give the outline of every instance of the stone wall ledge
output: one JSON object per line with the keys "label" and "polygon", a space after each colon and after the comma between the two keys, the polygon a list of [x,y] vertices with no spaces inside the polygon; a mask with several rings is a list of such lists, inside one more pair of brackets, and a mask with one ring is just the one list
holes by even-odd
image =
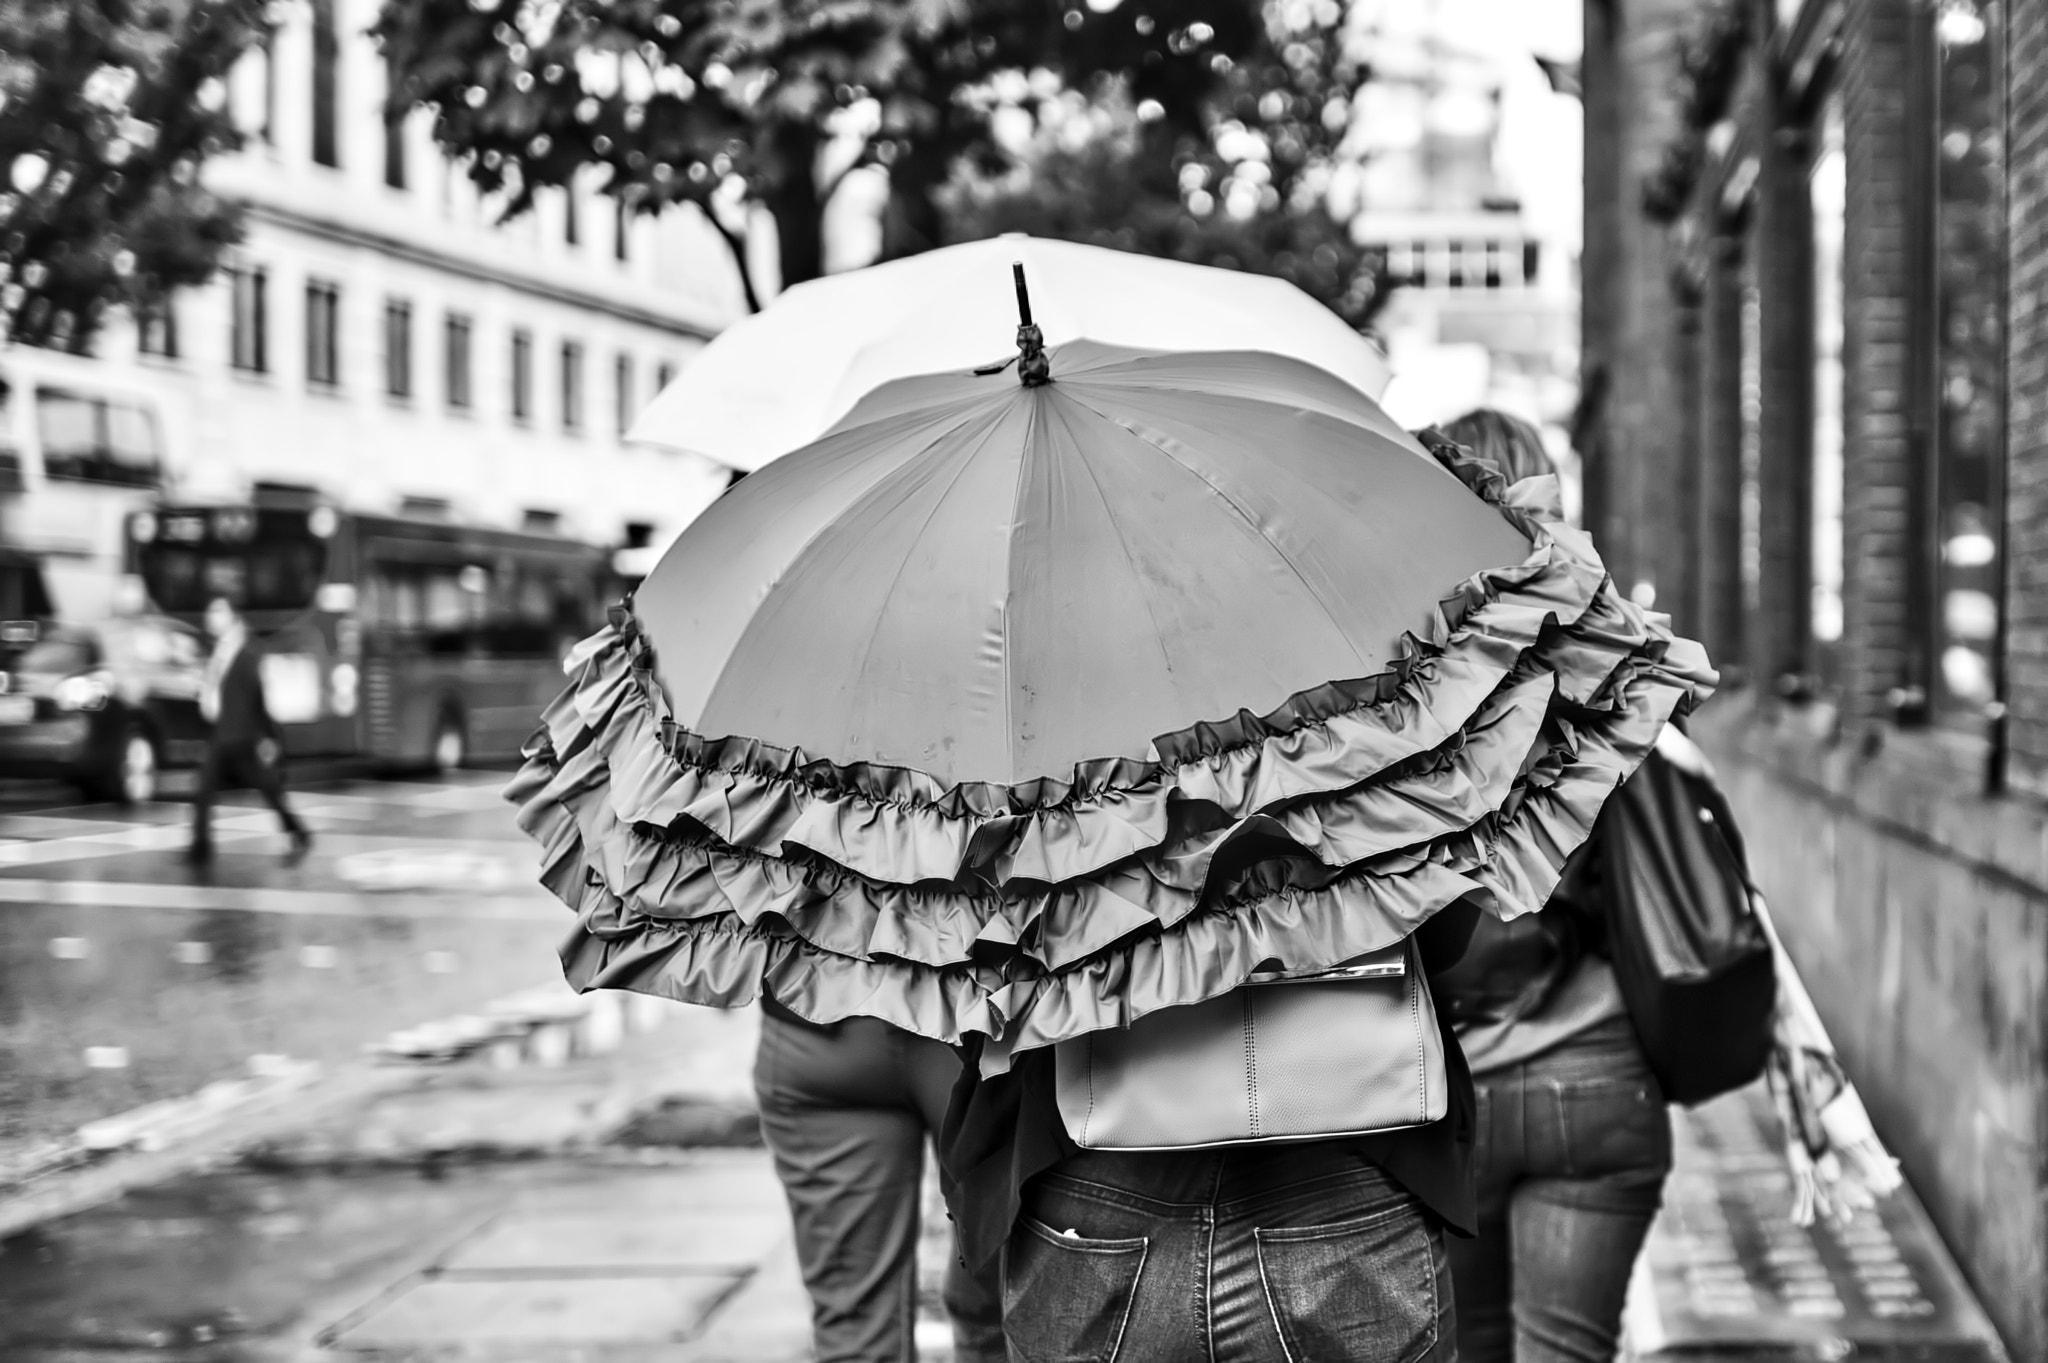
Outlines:
{"label": "stone wall ledge", "polygon": [[2048,803],[2027,794],[1989,796],[1984,792],[1989,739],[1953,731],[1876,725],[1844,733],[1831,706],[1821,703],[1788,703],[1747,690],[1721,693],[1690,722],[1689,729],[1718,765],[1738,762],[1769,772],[1775,779],[1845,814],[2006,885],[2031,898],[2048,901]]}

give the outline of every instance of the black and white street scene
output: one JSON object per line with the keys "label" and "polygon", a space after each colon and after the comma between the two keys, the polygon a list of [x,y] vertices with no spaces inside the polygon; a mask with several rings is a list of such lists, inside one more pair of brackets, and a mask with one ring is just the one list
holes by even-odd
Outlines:
{"label": "black and white street scene", "polygon": [[0,0],[0,1363],[2048,1363],[2048,233],[2048,0]]}

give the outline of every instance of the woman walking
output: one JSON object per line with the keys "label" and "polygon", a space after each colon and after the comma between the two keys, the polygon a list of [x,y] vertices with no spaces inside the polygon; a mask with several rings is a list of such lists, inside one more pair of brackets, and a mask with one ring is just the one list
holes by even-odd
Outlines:
{"label": "woman walking", "polygon": [[[970,1057],[941,1144],[956,1187],[953,1205],[967,1264],[1002,1263],[1005,1326],[1013,1363],[1098,1359],[1135,1363],[1276,1360],[1378,1363],[1453,1363],[1457,1358],[1446,1235],[1470,1235],[1473,1222],[1468,1163],[1472,1139],[1472,1087],[1446,1019],[1443,1023],[1449,1104],[1443,1118],[1423,1125],[1353,1137],[1170,1150],[1083,1150],[1069,1137],[1055,1099],[1055,1057],[1048,1049],[1025,1054],[1006,1075],[983,1081]],[[1463,903],[1436,914],[1416,934],[1425,974],[1444,970],[1460,956],[1478,912]]]}
{"label": "woman walking", "polygon": [[[1614,1359],[1630,1272],[1659,1207],[1673,1149],[1665,1099],[1631,1025],[1611,964],[1593,949],[1602,939],[1603,907],[1597,885],[1584,875],[1569,875],[1540,914],[1478,924],[1463,960],[1438,983],[1474,1077],[1477,1133],[1473,1160],[1477,1235],[1450,1245],[1461,1356],[1465,1363],[1592,1363]],[[1510,483],[1553,472],[1537,430],[1516,418],[1482,408],[1450,424],[1443,433],[1496,466]]]}

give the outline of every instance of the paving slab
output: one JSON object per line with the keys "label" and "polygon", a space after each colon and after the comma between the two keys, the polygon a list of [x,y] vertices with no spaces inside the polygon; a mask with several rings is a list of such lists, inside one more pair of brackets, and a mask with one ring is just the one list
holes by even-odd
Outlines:
{"label": "paving slab", "polygon": [[1798,1227],[1789,1219],[1794,1193],[1766,1091],[1754,1086],[1690,1111],[1674,1111],[1676,1165],[1632,1284],[1627,1322],[1632,1358],[1654,1363],[1696,1359],[1909,1359],[1919,1363],[2004,1363],[2000,1340],[1909,1186],[1842,1223]]}
{"label": "paving slab", "polygon": [[521,1350],[581,1345],[594,1351],[611,1344],[675,1345],[699,1333],[710,1313],[736,1290],[744,1275],[705,1276],[446,1278],[423,1280],[335,1335],[327,1346],[338,1353],[417,1353],[456,1348],[468,1353],[496,1351],[494,1346],[513,1346]]}
{"label": "paving slab", "polygon": [[622,1225],[615,1221],[619,1208],[584,1214],[521,1214],[507,1217],[445,1260],[445,1272],[542,1274],[566,1266],[582,1272],[749,1272],[790,1233],[787,1216],[778,1205],[761,1212],[702,1213],[643,1202],[628,1211],[638,1221]]}

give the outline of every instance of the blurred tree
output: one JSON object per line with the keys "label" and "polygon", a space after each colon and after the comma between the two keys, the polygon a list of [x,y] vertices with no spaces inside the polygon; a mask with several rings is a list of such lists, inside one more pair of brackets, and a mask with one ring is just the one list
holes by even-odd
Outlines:
{"label": "blurred tree", "polygon": [[945,195],[948,240],[968,240],[1014,230],[1285,277],[1363,330],[1389,296],[1384,258],[1352,240],[1341,186],[1343,168],[1363,160],[1354,102],[1371,75],[1363,44],[1337,0],[1269,0],[1260,40],[1242,61],[1227,64],[1203,105],[1196,132],[1174,124],[1134,89],[1124,100],[1068,101],[1065,119],[1040,118],[1038,134],[1015,168],[994,174],[964,166]]}
{"label": "blurred tree", "polygon": [[846,173],[864,166],[886,167],[890,184],[884,250],[900,255],[936,244],[941,230],[935,196],[963,157],[991,169],[1005,162],[989,123],[1000,103],[988,91],[1004,75],[1037,90],[1082,87],[1113,76],[1180,126],[1194,126],[1216,79],[1258,36],[1256,0],[979,0],[386,0],[376,32],[393,69],[393,110],[432,105],[441,146],[469,159],[470,176],[486,191],[504,194],[507,216],[526,210],[539,187],[566,185],[587,166],[605,167],[605,189],[639,212],[685,202],[697,204],[731,247],[751,303],[757,302],[745,251],[743,213],[758,205],[775,221],[782,284],[814,278],[823,270],[822,213]]}
{"label": "blurred tree", "polygon": [[0,0],[0,328],[16,342],[84,351],[111,306],[147,302],[210,278],[224,249],[241,239],[240,210],[204,189],[199,174],[206,159],[240,145],[227,106],[226,77],[243,53],[267,34],[266,0]]}

